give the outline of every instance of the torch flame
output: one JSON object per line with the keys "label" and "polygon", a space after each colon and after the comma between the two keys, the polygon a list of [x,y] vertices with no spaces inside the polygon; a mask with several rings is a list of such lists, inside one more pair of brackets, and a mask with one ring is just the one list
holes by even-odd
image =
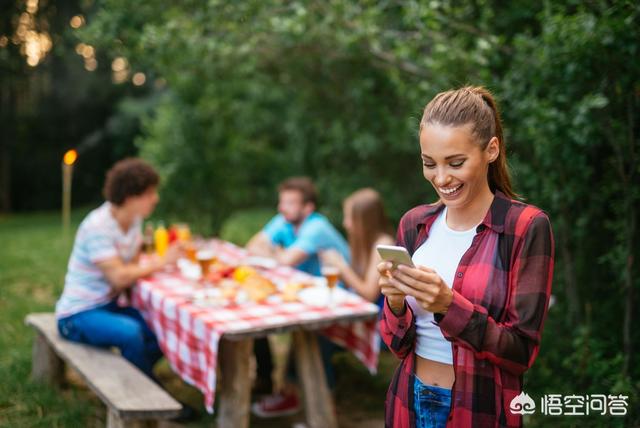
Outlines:
{"label": "torch flame", "polygon": [[64,154],[63,160],[64,164],[68,165],[72,165],[76,160],[78,156],[78,155],[76,150],[73,149],[68,151]]}

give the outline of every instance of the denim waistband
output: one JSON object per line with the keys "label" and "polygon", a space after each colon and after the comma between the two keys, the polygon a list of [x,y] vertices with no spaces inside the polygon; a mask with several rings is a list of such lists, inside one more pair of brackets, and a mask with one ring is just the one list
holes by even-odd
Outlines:
{"label": "denim waistband", "polygon": [[426,384],[421,381],[417,375],[413,377],[415,377],[414,388],[418,390],[418,388],[424,391],[428,391],[436,395],[451,398],[451,389],[433,385]]}

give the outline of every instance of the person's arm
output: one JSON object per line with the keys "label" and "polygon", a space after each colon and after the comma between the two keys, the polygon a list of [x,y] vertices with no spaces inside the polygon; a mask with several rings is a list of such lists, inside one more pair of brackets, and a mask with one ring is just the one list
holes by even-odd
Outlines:
{"label": "person's arm", "polygon": [[497,321],[488,315],[487,309],[480,304],[474,304],[459,292],[449,288],[434,270],[423,266],[413,268],[402,265],[392,272],[391,285],[407,295],[412,295],[424,309],[434,313],[434,318],[446,338],[472,350],[478,359],[486,359],[496,365],[517,375],[521,374],[531,366],[538,352],[543,323],[546,316],[551,289],[554,253],[552,232],[548,219],[542,212],[529,219],[519,220],[530,224],[517,225],[515,229],[524,231],[513,254],[509,283],[509,298],[504,309],[505,321]]}
{"label": "person's arm", "polygon": [[[395,288],[389,284],[389,278],[381,272],[380,277],[380,286],[385,297],[382,313],[379,323],[379,327],[382,340],[396,357],[403,359],[407,357],[414,350],[416,337],[416,328],[415,319],[411,308],[407,305],[403,295],[398,292]],[[382,262],[379,266],[384,266],[387,262]],[[394,307],[390,307],[393,301]]]}
{"label": "person's arm", "polygon": [[315,254],[320,255],[321,251],[332,246],[327,240],[327,236],[329,224],[321,221],[312,221],[310,222],[305,222],[299,229],[295,240],[285,249],[280,250],[276,252],[276,257],[279,262],[291,266],[296,266],[304,262],[310,257]]}
{"label": "person's arm", "polygon": [[304,262],[310,255],[302,249],[297,247],[292,247],[286,249],[278,248],[275,252],[275,257],[277,261],[281,264],[289,266],[296,266]]}
{"label": "person's arm", "polygon": [[[417,334],[414,313],[405,300],[406,295],[392,285],[389,272],[393,264],[387,261],[382,261],[376,266],[379,276],[379,284],[381,292],[385,297],[381,317],[379,323],[381,338],[394,355],[401,359],[407,358],[414,350]],[[407,212],[401,219],[397,230],[396,245],[406,247],[407,241],[405,230],[413,230],[413,227],[404,226],[408,223],[412,223]]]}
{"label": "person's arm", "polygon": [[269,257],[273,257],[275,252],[275,247],[272,243],[271,239],[264,231],[260,231],[253,236],[246,245],[246,249],[251,253],[256,255]]}
{"label": "person's arm", "polygon": [[545,214],[539,213],[531,221],[527,228],[519,249],[514,252],[510,281],[512,285],[511,297],[506,308],[506,321],[499,322],[490,317],[483,306],[472,303],[456,291],[453,292],[453,299],[445,315],[436,314],[435,318],[445,335],[474,351],[477,358],[486,358],[491,362],[517,375],[521,374],[532,365],[538,353],[543,324],[546,317],[551,288],[554,260],[554,242],[550,223]]}
{"label": "person's arm", "polygon": [[396,242],[389,236],[383,236],[373,246],[369,259],[369,263],[366,269],[364,277],[360,277],[346,261],[342,258],[340,254],[334,251],[327,254],[330,263],[336,265],[340,271],[341,276],[346,285],[354,290],[358,295],[371,302],[375,302],[380,295],[380,288],[379,283],[380,275],[377,269],[377,265],[382,261],[375,247],[378,245],[391,245]]}
{"label": "person's arm", "polygon": [[308,256],[308,254],[299,248],[284,249],[273,244],[271,239],[265,231],[260,231],[250,239],[246,246],[246,248],[250,253],[261,256],[275,258],[278,263],[289,266],[295,266],[303,262]]}
{"label": "person's arm", "polygon": [[181,253],[181,248],[177,245],[172,245],[167,251],[164,257],[156,258],[152,258],[148,264],[141,265],[134,261],[126,263],[119,257],[115,257],[97,262],[96,265],[101,271],[105,277],[108,283],[112,286],[114,294],[116,294],[131,287],[136,281],[164,268],[165,266],[176,262]]}

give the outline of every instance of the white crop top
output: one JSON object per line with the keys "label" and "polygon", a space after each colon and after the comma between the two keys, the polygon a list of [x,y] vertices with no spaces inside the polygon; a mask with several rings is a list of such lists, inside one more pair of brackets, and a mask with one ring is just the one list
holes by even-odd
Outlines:
{"label": "white crop top", "polygon": [[[434,269],[449,287],[452,287],[456,270],[462,257],[470,246],[476,233],[476,227],[463,231],[456,231],[449,228],[446,223],[447,208],[445,207],[430,228],[428,239],[416,250],[412,257],[413,262],[416,266],[420,265]],[[452,365],[452,351],[451,344],[444,337],[440,329],[435,323],[433,313],[423,310],[412,296],[408,296],[406,300],[408,305],[412,308],[417,329],[417,340],[415,350],[416,354],[423,358]]]}

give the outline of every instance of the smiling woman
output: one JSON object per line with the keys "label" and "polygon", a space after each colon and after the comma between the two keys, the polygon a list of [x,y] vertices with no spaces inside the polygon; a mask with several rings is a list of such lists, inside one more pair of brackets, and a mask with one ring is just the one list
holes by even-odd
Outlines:
{"label": "smiling woman", "polygon": [[492,426],[519,427],[522,423],[521,415],[512,413],[509,404],[522,392],[522,375],[533,363],[537,354],[549,300],[554,256],[553,239],[548,218],[541,210],[515,200],[507,167],[500,117],[493,96],[484,88],[467,87],[438,94],[426,107],[420,125],[420,144],[424,176],[441,198],[437,203],[415,207],[404,215],[398,228],[397,243],[408,249],[415,267],[400,265],[395,269],[388,261],[379,264],[380,286],[386,302],[380,324],[383,339],[392,352],[402,360],[387,394],[386,425],[396,427]]}

